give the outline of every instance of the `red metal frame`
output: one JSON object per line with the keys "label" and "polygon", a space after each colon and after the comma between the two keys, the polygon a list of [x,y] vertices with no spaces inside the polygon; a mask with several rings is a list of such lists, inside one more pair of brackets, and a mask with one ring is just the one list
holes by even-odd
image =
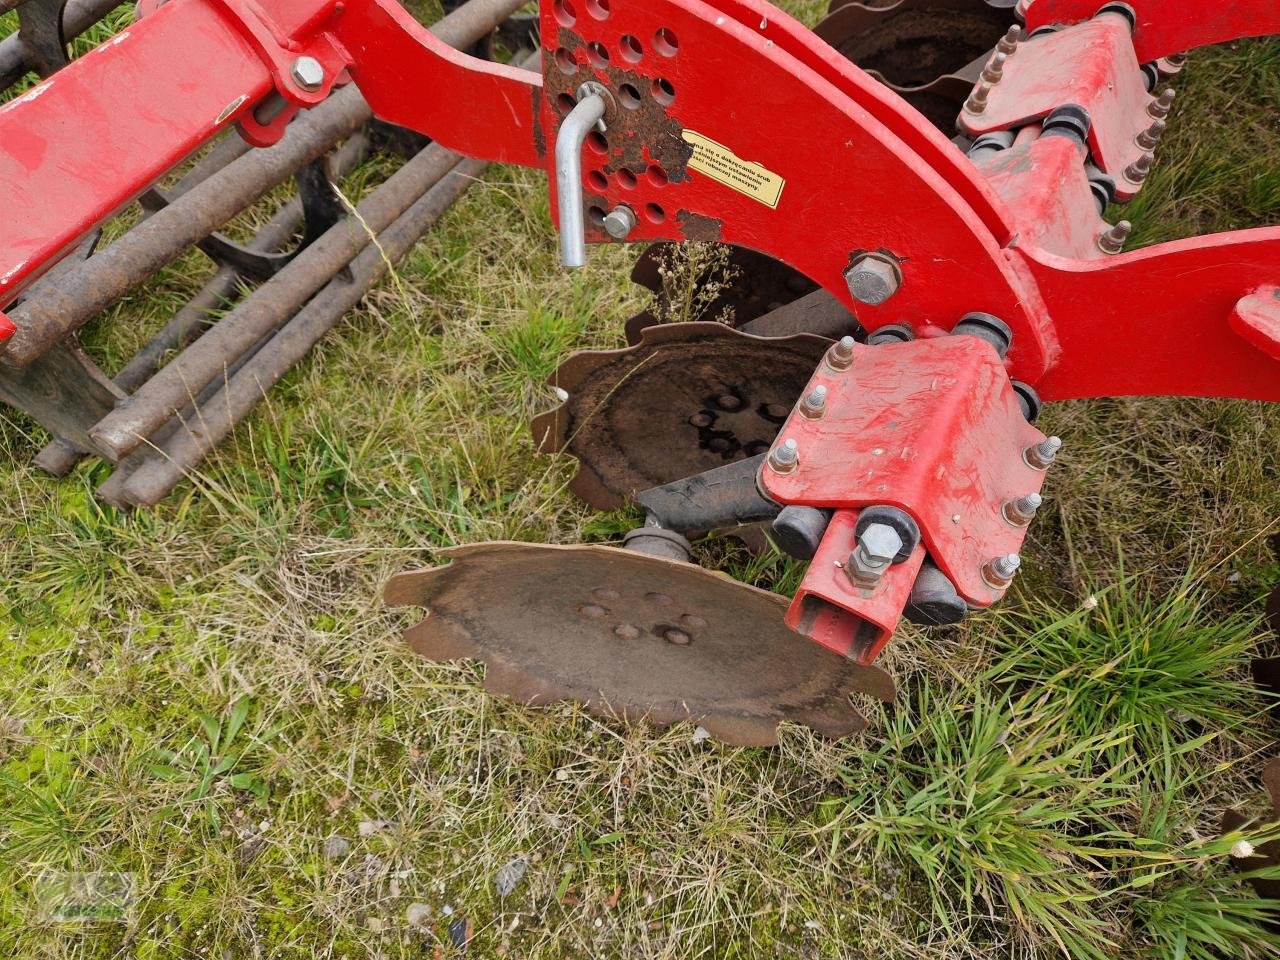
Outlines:
{"label": "red metal frame", "polygon": [[[1271,0],[1124,0],[1136,15],[1134,46],[1140,61],[1147,62],[1208,45],[1249,37],[1269,35],[1280,32],[1280,6]],[[1091,19],[1102,4],[1101,0],[1032,0],[1026,10],[1026,23],[1028,31],[1051,25],[1079,23]]]}
{"label": "red metal frame", "polygon": [[[23,217],[0,220],[0,303],[11,300],[43,269],[190,151],[276,90],[297,107],[323,94],[295,89],[286,68],[298,54],[316,55],[336,78],[343,63],[379,115],[422,130],[459,152],[526,165],[547,165],[566,96],[587,78],[638,91],[643,107],[610,116],[608,155],[587,154],[588,202],[602,210],[625,202],[641,216],[633,240],[714,239],[750,246],[799,268],[849,305],[868,329],[906,321],[922,338],[943,334],[962,314],[978,309],[1002,317],[1015,332],[1008,369],[1048,399],[1142,393],[1233,396],[1280,400],[1280,368],[1272,352],[1272,331],[1233,323],[1236,302],[1275,279],[1277,231],[1261,230],[1179,241],[1112,258],[1095,251],[1088,209],[1066,223],[1046,224],[1053,211],[1075,210],[1081,181],[1049,147],[1029,148],[1025,167],[986,171],[973,164],[901,101],[788,17],[758,0],[587,0],[544,3],[547,91],[536,74],[469,58],[433,38],[391,0],[282,0],[267,9],[246,0],[169,0],[112,42],[0,111],[0,184]],[[1140,3],[1137,57],[1116,42],[1114,17],[1104,17],[1029,43],[1083,51],[1098,64],[1081,95],[1094,110],[1094,152],[1110,168],[1130,155],[1114,146],[1143,122],[1146,95],[1104,96],[1105,77],[1122,78],[1127,91],[1156,21],[1153,5]],[[786,181],[773,207],[686,167],[683,132],[693,131]],[[851,257],[861,250],[887,250],[902,262],[903,289],[881,307],[854,303],[842,279]],[[1167,36],[1216,39],[1273,29],[1280,14],[1266,8]],[[1006,66],[1011,91],[1024,82],[1040,90],[1035,116],[1053,100],[1054,83],[1036,81],[1015,54]],[[1080,7],[1057,0],[1035,0],[1031,23],[1046,9],[1065,19]],[[674,89],[674,101],[654,104],[658,80]],[[678,39],[670,57],[655,38],[661,30]],[[145,96],[165,109],[118,109]],[[994,123],[1005,97],[997,94],[982,130]],[[637,40],[639,59],[621,45],[623,36]],[[572,77],[561,70],[568,57],[578,66]]]}

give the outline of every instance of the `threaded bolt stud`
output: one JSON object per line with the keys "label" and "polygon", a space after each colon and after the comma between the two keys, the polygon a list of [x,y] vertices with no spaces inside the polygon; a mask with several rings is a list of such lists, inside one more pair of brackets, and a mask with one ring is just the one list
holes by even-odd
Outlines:
{"label": "threaded bolt stud", "polygon": [[993,85],[999,83],[1003,76],[1003,68],[1008,55],[998,51],[984,69],[982,73],[982,79]]}
{"label": "threaded bolt stud", "polygon": [[997,590],[1007,587],[1020,568],[1021,560],[1018,554],[1013,553],[994,558],[984,565],[982,572],[984,581]]}
{"label": "threaded bolt stud", "polygon": [[984,112],[988,102],[991,86],[987,80],[983,79],[979,81],[964,105],[964,111],[974,114],[980,114]]}
{"label": "threaded bolt stud", "polygon": [[768,459],[768,464],[776,473],[789,473],[795,470],[799,461],[798,446],[795,440],[788,438],[773,450]]}
{"label": "threaded bolt stud", "polygon": [[1007,522],[1015,526],[1025,526],[1033,520],[1043,503],[1043,497],[1037,493],[1032,493],[1023,497],[1006,502],[1001,510]]}
{"label": "threaded bolt stud", "polygon": [[1154,119],[1163,119],[1167,117],[1171,109],[1172,104],[1176,95],[1176,91],[1171,88],[1166,88],[1159,95],[1156,100],[1152,101],[1148,107],[1148,115]]}
{"label": "threaded bolt stud", "polygon": [[837,370],[847,370],[852,364],[854,347],[856,342],[852,336],[845,336],[830,348],[827,355],[827,361],[829,366]]}
{"label": "threaded bolt stud", "polygon": [[1143,154],[1140,158],[1126,168],[1124,172],[1124,178],[1135,184],[1141,184],[1150,173],[1154,158],[1152,153],[1148,152]]}
{"label": "threaded bolt stud", "polygon": [[1101,234],[1098,240],[1098,246],[1106,254],[1118,254],[1123,250],[1124,244],[1132,229],[1132,224],[1126,220],[1121,220]]}
{"label": "threaded bolt stud", "polygon": [[1022,37],[1022,28],[1018,25],[1014,23],[1008,30],[998,43],[996,48],[999,53],[1009,56],[1015,52]]}
{"label": "threaded bolt stud", "polygon": [[811,419],[817,419],[822,417],[826,410],[828,390],[825,385],[819,385],[803,398],[800,409],[802,414]]}
{"label": "threaded bolt stud", "polygon": [[1135,139],[1136,144],[1145,151],[1152,151],[1161,140],[1167,128],[1167,120],[1155,120],[1149,127],[1138,134]]}
{"label": "threaded bolt stud", "polygon": [[1040,443],[1027,448],[1024,452],[1024,459],[1027,464],[1035,469],[1044,470],[1054,463],[1063,445],[1061,438],[1054,436],[1050,436]]}

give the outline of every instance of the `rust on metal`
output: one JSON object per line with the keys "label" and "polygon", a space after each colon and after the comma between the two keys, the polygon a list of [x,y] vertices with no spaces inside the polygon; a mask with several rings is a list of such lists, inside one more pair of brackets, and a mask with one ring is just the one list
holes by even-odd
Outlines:
{"label": "rust on metal", "polygon": [[779,722],[803,723],[825,737],[842,737],[864,728],[865,720],[849,699],[855,692],[888,701],[894,696],[893,682],[883,670],[860,666],[798,637],[781,623],[787,600],[696,566],[603,546],[555,546],[500,542],[444,550],[449,565],[394,577],[385,591],[388,604],[428,607],[429,616],[405,634],[414,651],[436,662],[470,657],[486,663],[485,689],[533,706],[576,700],[597,716],[646,719],[660,726],[686,721],[699,722],[714,737],[733,746],[775,745]]}
{"label": "rust on metal", "polygon": [[581,352],[564,361],[549,382],[570,395],[560,407],[534,418],[533,436],[542,453],[570,452],[581,464],[569,488],[586,503],[603,510],[619,508],[638,492],[766,452],[828,347],[828,340],[808,335],[780,338],[755,337],[716,323],[654,325],[643,331],[641,343],[623,350]]}
{"label": "rust on metal", "polygon": [[1014,21],[1012,11],[980,0],[903,0],[892,5],[871,7],[856,3],[833,3],[829,16],[815,28],[815,33],[851,61],[907,100],[943,133],[954,134],[956,118],[980,71],[987,55]]}

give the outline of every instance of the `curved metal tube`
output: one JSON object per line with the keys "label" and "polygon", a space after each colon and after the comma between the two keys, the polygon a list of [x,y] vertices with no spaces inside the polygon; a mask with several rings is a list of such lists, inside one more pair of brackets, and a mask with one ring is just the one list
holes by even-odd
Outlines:
{"label": "curved metal tube", "polygon": [[607,105],[600,95],[592,94],[582,99],[564,119],[557,134],[555,157],[559,221],[563,265],[571,269],[584,266],[586,252],[582,181],[582,150],[588,134],[603,119]]}

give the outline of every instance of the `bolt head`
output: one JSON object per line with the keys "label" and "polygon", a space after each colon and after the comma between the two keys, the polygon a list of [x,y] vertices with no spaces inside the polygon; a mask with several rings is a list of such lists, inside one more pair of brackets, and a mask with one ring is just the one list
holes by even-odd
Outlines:
{"label": "bolt head", "polygon": [[867,254],[859,257],[845,273],[845,278],[851,294],[858,302],[873,306],[883,304],[896,293],[902,282],[901,272],[896,261],[879,254]]}
{"label": "bolt head", "polygon": [[876,523],[868,526],[859,539],[859,553],[876,563],[885,564],[891,563],[901,550],[904,544],[898,532],[888,525]]}
{"label": "bolt head", "polygon": [[323,86],[325,79],[325,72],[323,67],[314,57],[304,56],[295,60],[291,68],[291,75],[298,86],[307,91],[314,91],[319,89]]}
{"label": "bolt head", "polygon": [[604,227],[609,236],[618,240],[625,240],[635,228],[637,221],[635,214],[626,206],[619,206],[604,217]]}

